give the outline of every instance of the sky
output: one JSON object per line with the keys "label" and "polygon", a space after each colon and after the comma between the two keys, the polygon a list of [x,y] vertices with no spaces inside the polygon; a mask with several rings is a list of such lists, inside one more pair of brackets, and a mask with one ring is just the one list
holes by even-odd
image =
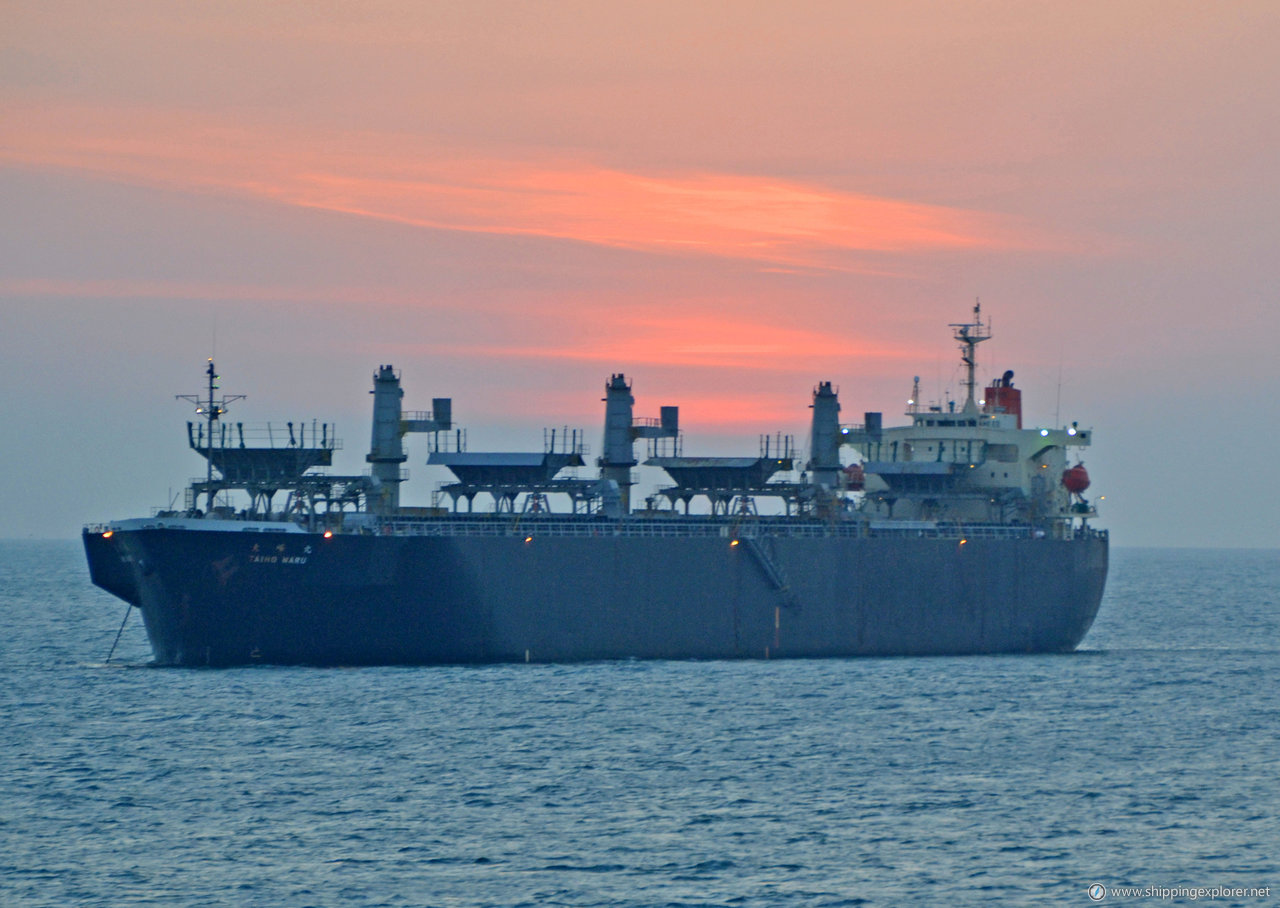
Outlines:
{"label": "sky", "polygon": [[[210,354],[243,422],[319,419],[338,424],[340,472],[364,469],[372,372],[384,362],[402,372],[407,410],[448,395],[472,450],[541,450],[543,426],[581,427],[598,454],[604,382],[616,371],[632,379],[638,417],[678,404],[686,454],[756,454],[761,433],[789,433],[806,446],[810,396],[819,380],[836,383],[847,422],[875,409],[896,423],[917,375],[926,400],[959,393],[958,355],[947,324],[965,320],[979,298],[996,336],[979,348],[981,379],[1014,369],[1029,423],[1092,426],[1095,444],[1081,453],[1115,546],[1280,546],[1280,473],[1268,458],[1280,440],[1277,278],[1280,228],[1280,5],[1270,2],[641,2],[32,2],[0,3],[0,530],[6,538],[72,538],[84,523],[146,514],[172,500],[204,464],[185,444],[189,407],[173,397],[199,391]],[[438,480],[412,436],[405,504],[427,504]]]}

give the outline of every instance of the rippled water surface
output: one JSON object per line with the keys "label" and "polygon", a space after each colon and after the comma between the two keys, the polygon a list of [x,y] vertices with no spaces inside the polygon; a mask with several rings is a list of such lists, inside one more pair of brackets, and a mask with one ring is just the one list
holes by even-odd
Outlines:
{"label": "rippled water surface", "polygon": [[0,904],[738,905],[1089,904],[1087,885],[1271,887],[1274,897],[1219,899],[1213,905],[1280,903],[1280,555],[1273,552],[1116,550],[1104,610],[1078,654],[1053,656],[745,662],[653,662],[374,669],[155,670],[135,612],[109,665],[104,663],[126,609],[90,584],[76,543],[0,543],[0,729]]}

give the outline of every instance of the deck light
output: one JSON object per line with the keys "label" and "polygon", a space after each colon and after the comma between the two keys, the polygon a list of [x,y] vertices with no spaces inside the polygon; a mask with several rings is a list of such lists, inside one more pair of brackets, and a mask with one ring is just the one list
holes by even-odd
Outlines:
{"label": "deck light", "polygon": [[102,538],[106,539],[110,539],[113,535],[114,530],[108,530],[102,533]]}
{"label": "deck light", "polygon": [[323,538],[328,539],[333,538],[333,532],[330,530],[325,530],[323,534]]}

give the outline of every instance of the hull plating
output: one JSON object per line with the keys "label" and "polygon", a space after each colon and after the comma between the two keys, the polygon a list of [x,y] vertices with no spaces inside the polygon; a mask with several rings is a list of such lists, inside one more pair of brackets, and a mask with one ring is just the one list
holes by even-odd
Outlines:
{"label": "hull plating", "polygon": [[368,664],[583,660],[622,658],[760,658],[1072,651],[1086,633],[1099,607],[1107,569],[1107,540],[1095,535],[1067,541],[1046,539],[828,538],[771,537],[734,544],[717,537],[472,537],[276,536],[238,532],[145,529],[116,532],[106,545],[85,535],[92,576],[112,579],[111,592],[129,591],[139,604],[158,663],[178,665],[221,665],[254,663]]}

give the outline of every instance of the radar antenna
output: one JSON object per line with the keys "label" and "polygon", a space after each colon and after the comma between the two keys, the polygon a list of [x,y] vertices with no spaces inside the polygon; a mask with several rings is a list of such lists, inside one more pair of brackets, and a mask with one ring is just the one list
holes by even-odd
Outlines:
{"label": "radar antenna", "polygon": [[973,321],[969,323],[954,323],[949,325],[953,330],[955,339],[959,342],[962,355],[962,360],[966,368],[966,401],[962,410],[966,413],[974,413],[977,409],[975,398],[976,381],[975,377],[976,359],[976,347],[978,343],[990,339],[990,325],[982,322],[980,311],[980,300],[976,300],[973,312]]}

